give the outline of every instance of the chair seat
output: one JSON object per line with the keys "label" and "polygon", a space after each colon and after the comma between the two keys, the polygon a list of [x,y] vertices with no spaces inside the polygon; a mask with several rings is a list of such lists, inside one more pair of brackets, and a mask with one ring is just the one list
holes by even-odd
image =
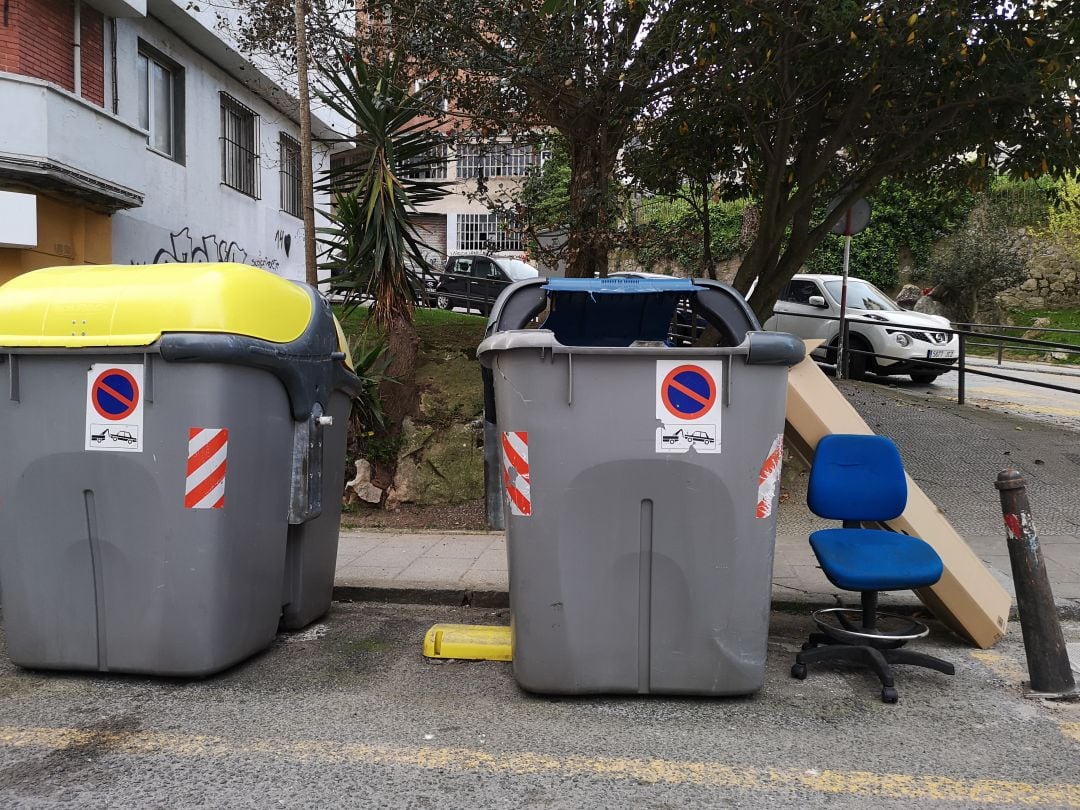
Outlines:
{"label": "chair seat", "polygon": [[888,591],[914,589],[931,585],[939,580],[943,571],[942,561],[934,549],[921,539],[889,531],[870,529],[828,529],[815,532],[810,536],[810,543],[828,579],[840,589],[855,591]]}

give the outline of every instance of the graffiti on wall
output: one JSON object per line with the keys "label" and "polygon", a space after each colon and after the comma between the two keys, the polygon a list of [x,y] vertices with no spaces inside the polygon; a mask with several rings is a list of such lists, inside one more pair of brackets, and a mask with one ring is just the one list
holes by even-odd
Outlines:
{"label": "graffiti on wall", "polygon": [[248,263],[248,254],[236,242],[220,238],[213,234],[203,236],[198,244],[192,237],[187,226],[181,230],[170,234],[170,246],[159,249],[153,258],[153,263],[224,262]]}
{"label": "graffiti on wall", "polygon": [[291,248],[292,238],[291,234],[279,229],[275,235],[275,242],[278,248],[284,250],[286,257],[288,257]]}
{"label": "graffiti on wall", "polygon": [[[280,260],[261,255],[250,255],[234,241],[219,237],[215,234],[204,235],[197,241],[191,235],[189,226],[169,235],[170,245],[157,250],[152,263],[231,262],[247,264],[276,272],[280,267]],[[279,230],[275,236],[275,243],[288,257],[292,241],[291,235]]]}

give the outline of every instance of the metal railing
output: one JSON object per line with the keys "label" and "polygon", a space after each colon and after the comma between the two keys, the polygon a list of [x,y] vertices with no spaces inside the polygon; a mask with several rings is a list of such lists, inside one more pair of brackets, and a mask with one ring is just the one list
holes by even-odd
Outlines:
{"label": "metal railing", "polygon": [[[1022,338],[1013,338],[1007,335],[996,335],[981,330],[994,329],[1017,331],[1025,333],[1032,332],[1052,332],[1058,334],[1080,334],[1080,330],[1045,327],[1006,325],[1002,324],[957,323],[956,326],[962,327],[993,341],[989,343],[973,341],[968,341],[968,345],[981,346],[996,349],[997,365],[1002,365],[1006,342],[1018,342],[1032,339]],[[1080,347],[1073,344],[1055,344],[1059,346],[1066,345],[1072,347],[1067,349],[1061,348],[1056,350],[1070,354],[1080,354]]]}
{"label": "metal railing", "polygon": [[[972,368],[967,364],[968,346],[987,346],[999,349],[999,366],[1005,343],[1076,355],[1080,355],[1080,347],[1074,344],[987,333],[975,329],[997,328],[1013,330],[1080,334],[1080,330],[1057,329],[1048,327],[1038,328],[988,324],[966,323],[956,325],[970,328],[914,326],[904,326],[868,318],[848,317],[845,321],[849,331],[852,325],[862,324],[888,329],[892,332],[921,333],[934,332],[957,336],[959,341],[956,362],[941,362],[928,358],[901,357],[877,353],[853,346],[848,340],[847,358],[854,354],[870,358],[912,363],[928,370],[940,369],[940,373],[956,371],[958,375],[957,398],[959,404],[966,404],[966,376],[970,374],[1013,382],[1034,387],[1080,394],[1080,388],[1067,386]],[[779,313],[786,317],[808,318],[835,322],[840,321],[838,317],[803,313]],[[993,338],[993,343],[979,342],[988,338]],[[831,341],[827,350],[836,351]],[[848,377],[846,369],[841,372],[842,377]]]}

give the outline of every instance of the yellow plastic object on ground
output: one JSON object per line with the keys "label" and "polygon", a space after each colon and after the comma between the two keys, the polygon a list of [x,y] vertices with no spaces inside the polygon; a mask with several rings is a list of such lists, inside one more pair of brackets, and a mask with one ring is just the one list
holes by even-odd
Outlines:
{"label": "yellow plastic object on ground", "polygon": [[453,624],[436,624],[426,633],[424,641],[424,656],[431,658],[506,661],[512,660],[510,627],[504,626],[488,626]]}
{"label": "yellow plastic object on ground", "polygon": [[164,333],[222,333],[242,335],[281,344],[289,343],[302,336],[313,315],[311,298],[300,286],[260,269],[236,263],[191,263],[148,265],[91,265],[47,268],[23,274],[0,287],[0,346],[23,347],[63,347],[144,346],[154,343]]}

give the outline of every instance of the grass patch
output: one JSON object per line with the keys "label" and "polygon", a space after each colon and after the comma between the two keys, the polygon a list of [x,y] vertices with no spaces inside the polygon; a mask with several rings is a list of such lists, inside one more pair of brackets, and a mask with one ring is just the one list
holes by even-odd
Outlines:
{"label": "grass patch", "polygon": [[[1080,350],[1080,309],[1048,310],[1044,309],[1030,310],[1013,309],[1009,311],[1009,322],[1019,327],[1031,327],[1030,331],[1008,330],[1003,332],[1006,336],[1027,338],[1071,345]],[[1019,347],[1009,348],[1008,342],[1003,353],[1003,358],[1018,360],[1035,360],[1080,365],[1080,354],[1069,355],[1067,359],[1057,359],[1050,356],[1053,349],[1034,347]],[[966,348],[971,355],[996,356],[998,351],[997,346],[976,346],[971,344],[971,339],[984,343],[993,343],[992,339],[970,338]],[[1034,330],[1033,325],[1037,318],[1045,318],[1049,320],[1049,326]],[[1052,331],[1056,329],[1076,330],[1075,333],[1064,333]]]}
{"label": "grass patch", "polygon": [[[475,350],[484,337],[487,320],[482,316],[417,307],[414,318],[420,342],[420,358],[433,358],[456,354],[475,356]],[[335,311],[349,340],[366,329],[370,309],[365,307],[354,309],[344,318],[339,307]]]}

